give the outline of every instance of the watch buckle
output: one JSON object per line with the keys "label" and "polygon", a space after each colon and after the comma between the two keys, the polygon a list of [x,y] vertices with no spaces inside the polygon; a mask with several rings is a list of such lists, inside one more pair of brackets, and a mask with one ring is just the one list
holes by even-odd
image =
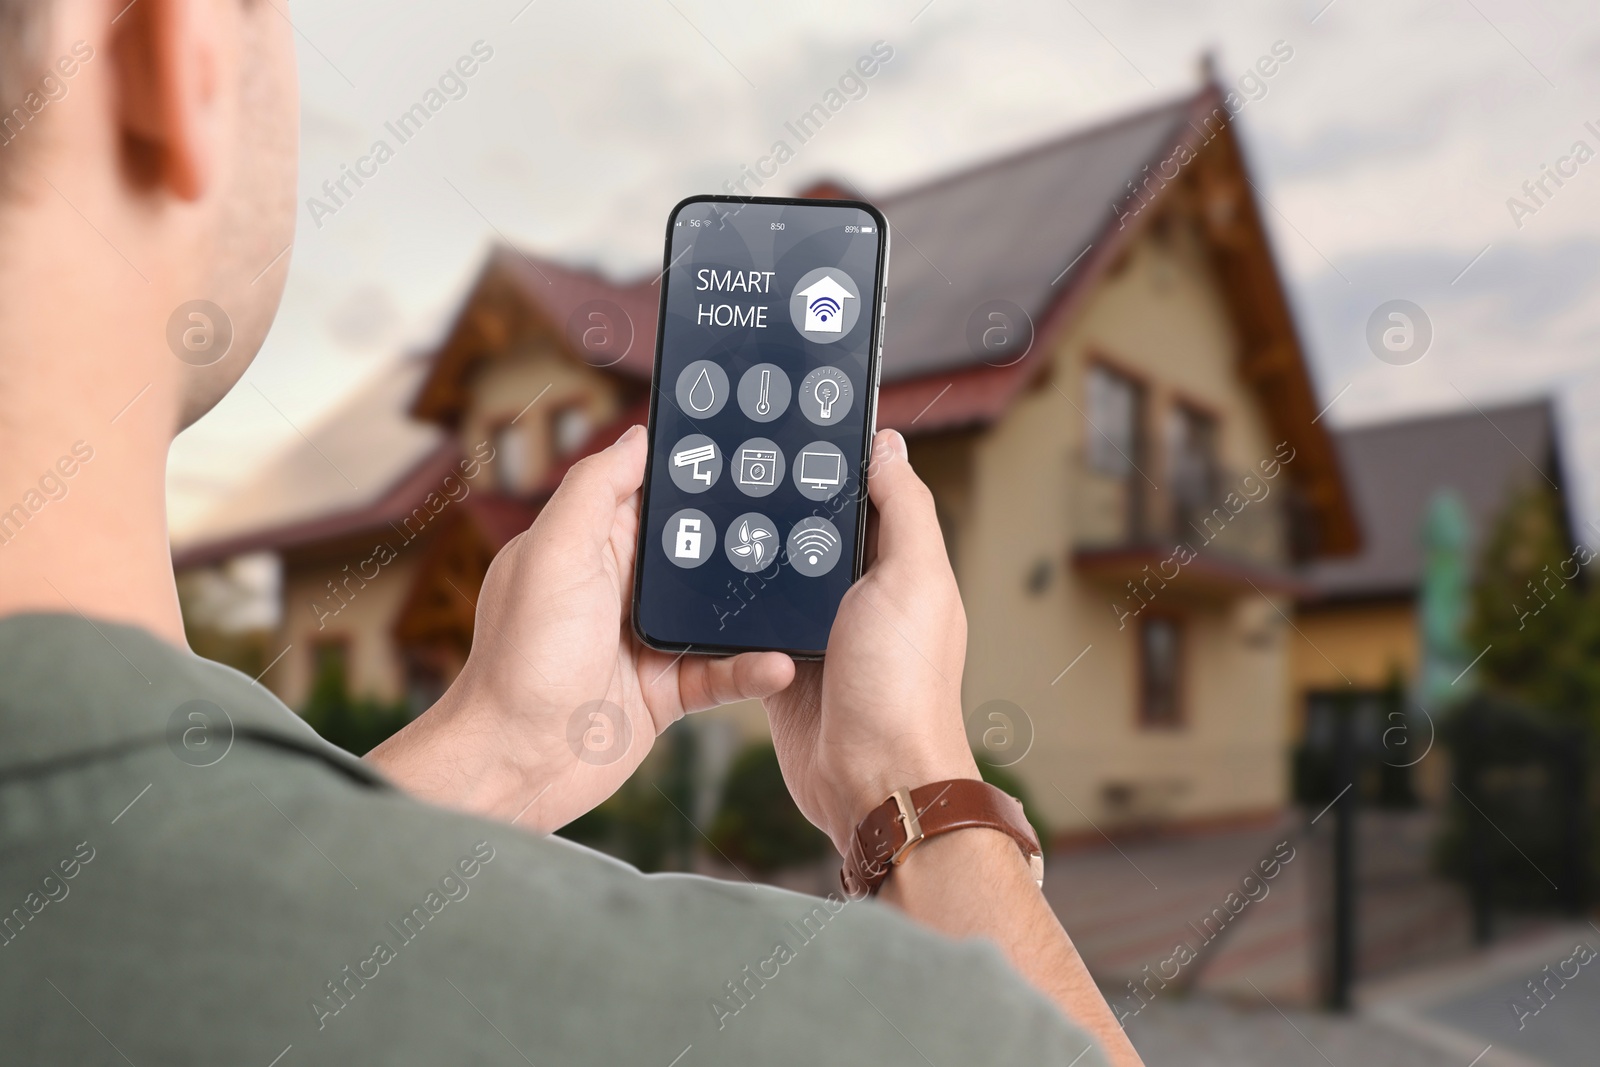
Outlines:
{"label": "watch buckle", "polygon": [[891,794],[889,799],[893,800],[898,810],[897,818],[904,826],[906,834],[905,841],[890,857],[890,864],[896,866],[901,864],[916,845],[920,844],[925,838],[915,806],[908,790],[898,789]]}

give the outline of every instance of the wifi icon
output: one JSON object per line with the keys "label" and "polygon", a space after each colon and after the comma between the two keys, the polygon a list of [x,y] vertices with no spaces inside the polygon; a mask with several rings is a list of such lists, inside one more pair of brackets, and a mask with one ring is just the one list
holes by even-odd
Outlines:
{"label": "wifi icon", "polygon": [[842,540],[836,528],[826,519],[814,516],[801,520],[791,531],[787,540],[787,550],[789,561],[794,568],[802,574],[811,577],[818,577],[831,571],[840,557]]}
{"label": "wifi icon", "polygon": [[839,313],[842,305],[836,300],[828,296],[821,296],[814,300],[809,307],[810,312],[820,321],[826,323]]}

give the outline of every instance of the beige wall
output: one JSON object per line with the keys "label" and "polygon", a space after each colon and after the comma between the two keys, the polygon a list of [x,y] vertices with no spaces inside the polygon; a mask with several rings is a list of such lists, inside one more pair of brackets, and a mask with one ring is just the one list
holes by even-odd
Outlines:
{"label": "beige wall", "polygon": [[[1209,269],[1196,244],[1180,234],[1166,242],[1142,239],[1124,267],[1095,294],[1070,331],[1050,353],[1053,384],[1035,390],[974,447],[970,506],[959,510],[958,565],[970,626],[964,703],[969,714],[991,699],[1017,703],[1034,722],[1035,747],[1016,767],[1055,832],[1072,832],[1114,817],[1103,791],[1123,784],[1139,790],[1151,815],[1174,819],[1198,819],[1256,812],[1283,804],[1287,798],[1286,714],[1289,679],[1285,626],[1272,605],[1247,587],[1232,601],[1183,602],[1182,577],[1147,610],[1179,610],[1185,620],[1185,727],[1164,731],[1142,729],[1136,721],[1137,654],[1133,624],[1121,630],[1112,606],[1120,591],[1080,577],[1071,567],[1072,487],[1086,439],[1084,381],[1090,353],[1107,356],[1150,381],[1152,426],[1156,431],[1175,391],[1221,417],[1220,460],[1228,468],[1254,467],[1275,445],[1258,402],[1234,368],[1235,336]],[[1026,578],[1042,563],[1052,579],[1038,595],[1026,591]],[[1158,462],[1145,467],[1157,484],[1165,476]],[[1054,680],[1082,652],[1084,656],[1066,675]]]}
{"label": "beige wall", "polygon": [[1305,609],[1295,616],[1300,633],[1291,642],[1292,677],[1295,691],[1338,688],[1350,684],[1363,688],[1383,688],[1397,671],[1408,681],[1417,678],[1420,655],[1418,628],[1413,601],[1408,600]]}
{"label": "beige wall", "polygon": [[[517,352],[482,365],[471,381],[472,401],[460,428],[462,449],[469,453],[480,443],[490,440],[496,428],[515,419],[515,427],[527,435],[530,478],[519,490],[532,490],[554,458],[550,419],[565,406],[581,406],[593,426],[600,426],[620,414],[615,379],[550,348],[539,347]],[[532,408],[526,407],[538,397]]]}
{"label": "beige wall", "polygon": [[[1052,361],[1049,382],[1027,394],[988,432],[913,441],[913,460],[936,490],[966,602],[970,632],[963,703],[969,715],[990,699],[1011,700],[1031,718],[1036,736],[1032,750],[1015,767],[1055,832],[1073,832],[1114,817],[1104,790],[1120,784],[1142,790],[1154,813],[1176,820],[1255,813],[1286,802],[1291,666],[1302,679],[1292,634],[1275,609],[1291,610],[1286,600],[1271,604],[1247,588],[1234,599],[1188,600],[1179,580],[1159,608],[1180,611],[1185,619],[1185,725],[1173,731],[1142,730],[1136,721],[1136,652],[1133,628],[1120,629],[1111,605],[1119,591],[1077,575],[1072,566],[1072,492],[1086,435],[1084,373],[1092,351],[1148,378],[1154,428],[1176,395],[1209,408],[1221,418],[1220,458],[1227,468],[1247,468],[1272,455],[1274,444],[1262,409],[1235,369],[1235,338],[1208,263],[1182,230],[1168,240],[1142,239],[1124,267],[1101,286],[1054,348],[1028,357]],[[308,602],[338,566],[290,567],[285,576],[290,654],[273,674],[273,685],[293,707],[305,700],[314,638],[331,634],[350,635],[353,691],[397,698],[403,678],[388,635],[422,554],[412,551],[396,561],[320,632]],[[543,418],[570,399],[586,397],[596,425],[615,415],[615,399],[600,374],[545,352],[488,364],[473,385],[475,400],[461,431],[468,450],[551,385],[527,416],[538,468],[551,439]],[[767,730],[759,705],[747,703],[709,713],[750,738]],[[1050,577],[1041,592],[1029,592],[1026,581],[1041,563]],[[1146,469],[1158,483],[1164,474],[1157,462]],[[1087,648],[1065,676],[1060,672]]]}
{"label": "beige wall", "polygon": [[[363,586],[352,579],[348,591],[343,585],[346,563],[354,574],[357,565],[371,556],[381,534],[373,534],[373,545],[352,549],[348,555],[317,562],[286,562],[283,585],[285,612],[277,652],[287,646],[290,650],[264,680],[285,703],[297,710],[303,708],[313,681],[314,648],[321,641],[340,640],[347,642],[348,684],[352,695],[395,701],[404,695],[404,671],[392,635],[394,624],[416,577],[425,549],[426,537],[403,545],[397,533],[385,539],[395,548],[396,558],[379,569],[378,575]],[[340,586],[346,602],[342,605],[325,586],[330,579]],[[313,610],[314,603],[338,612],[330,615]]]}
{"label": "beige wall", "polygon": [[[1125,783],[1140,790],[1150,815],[1183,821],[1254,814],[1286,803],[1291,631],[1278,612],[1292,610],[1287,598],[1264,599],[1248,588],[1231,600],[1183,598],[1182,578],[1152,608],[1180,611],[1186,620],[1186,726],[1175,731],[1142,730],[1136,721],[1137,656],[1132,625],[1120,630],[1111,605],[1118,591],[1077,576],[1071,566],[1073,484],[1085,438],[1083,380],[1090,351],[1109,356],[1150,380],[1155,420],[1176,394],[1221,416],[1221,462],[1240,470],[1271,456],[1276,443],[1257,400],[1234,368],[1234,333],[1199,248],[1180,235],[1168,242],[1143,241],[1122,271],[1102,287],[1055,350],[1029,356],[1053,361],[1052,382],[1073,399],[1070,404],[1048,383],[1028,394],[990,432],[912,439],[912,460],[938,499],[966,605],[970,631],[963,704],[975,742],[988,724],[975,714],[990,700],[1011,701],[1033,721],[1034,747],[1014,767],[1056,834],[1088,830],[1090,820],[1108,829],[1116,816],[1103,795],[1106,787]],[[733,721],[745,737],[760,737],[767,730],[758,704],[746,703],[706,714]],[[1050,577],[1042,593],[1029,593],[1028,577],[1042,563]],[[1146,470],[1158,483],[1164,474],[1154,464]],[[1088,647],[1066,675],[1059,673]]]}

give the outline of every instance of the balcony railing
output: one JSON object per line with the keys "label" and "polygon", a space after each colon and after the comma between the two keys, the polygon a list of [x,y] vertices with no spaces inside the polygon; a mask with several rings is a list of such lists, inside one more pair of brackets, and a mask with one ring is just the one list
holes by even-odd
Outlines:
{"label": "balcony railing", "polygon": [[1216,470],[1190,478],[1150,479],[1131,467],[1126,473],[1104,470],[1082,460],[1077,463],[1071,496],[1073,541],[1075,552],[1150,551],[1166,557],[1181,545],[1215,561],[1276,570],[1287,569],[1293,558],[1293,488],[1283,474],[1269,481],[1259,472]]}

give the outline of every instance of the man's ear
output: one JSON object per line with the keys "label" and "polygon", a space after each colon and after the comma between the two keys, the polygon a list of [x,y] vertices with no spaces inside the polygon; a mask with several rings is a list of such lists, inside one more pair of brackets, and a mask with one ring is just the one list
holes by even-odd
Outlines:
{"label": "man's ear", "polygon": [[132,180],[143,189],[162,189],[183,201],[201,199],[214,177],[220,86],[220,27],[210,0],[137,0],[118,15],[113,26],[112,51],[119,102],[118,116],[124,164]]}

